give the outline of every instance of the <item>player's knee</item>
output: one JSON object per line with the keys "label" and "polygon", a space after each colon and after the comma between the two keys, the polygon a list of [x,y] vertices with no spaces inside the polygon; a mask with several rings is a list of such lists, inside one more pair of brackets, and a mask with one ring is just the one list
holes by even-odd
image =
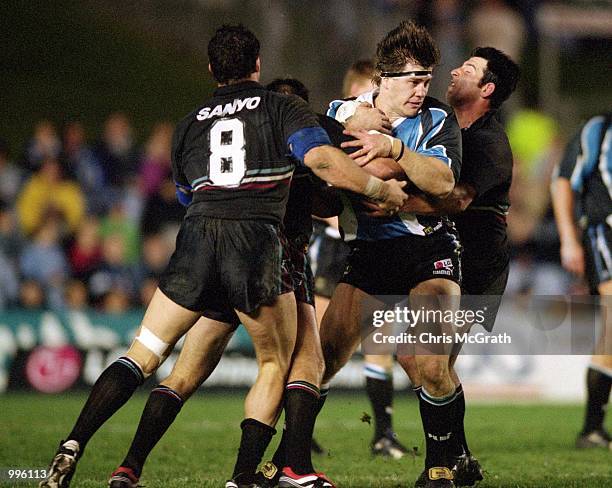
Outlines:
{"label": "player's knee", "polygon": [[140,367],[145,377],[147,377],[154,373],[157,369],[164,361],[171,350],[171,345],[158,338],[156,335],[146,328],[142,327],[138,335],[133,342],[127,354],[128,357],[136,362]]}
{"label": "player's knee", "polygon": [[199,377],[186,377],[179,374],[172,373],[160,383],[170,388],[180,395],[183,401],[187,400],[199,387],[201,383]]}
{"label": "player's knee", "polygon": [[420,374],[422,383],[436,389],[440,388],[443,385],[448,382],[449,378],[448,362],[441,360],[442,357],[429,361],[425,361],[420,364],[418,369]]}

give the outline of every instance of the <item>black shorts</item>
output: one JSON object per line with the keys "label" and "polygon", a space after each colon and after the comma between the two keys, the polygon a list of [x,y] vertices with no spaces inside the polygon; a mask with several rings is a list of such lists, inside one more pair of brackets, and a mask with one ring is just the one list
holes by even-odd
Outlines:
{"label": "black shorts", "polygon": [[501,270],[481,269],[483,270],[468,270],[464,268],[462,287],[462,308],[476,311],[481,310],[484,316],[484,321],[482,325],[487,331],[491,332],[495,323],[496,318],[508,280],[510,266],[508,262]]}
{"label": "black shorts", "polygon": [[308,248],[309,236],[301,236],[293,239],[288,239],[287,246],[287,251],[291,264],[291,275],[296,301],[308,304],[314,306],[314,278],[308,254]]}
{"label": "black shorts", "polygon": [[590,290],[593,295],[598,294],[598,288],[601,283],[612,280],[612,229],[605,223],[589,226],[584,233],[583,243],[585,255],[586,275]]}
{"label": "black shorts", "polygon": [[[281,241],[283,245],[283,260],[281,284],[281,292],[282,294],[294,291],[296,300],[314,306],[314,281],[309,259],[307,254],[308,238],[298,238],[290,240],[281,235]],[[229,324],[237,328],[240,324],[240,320],[232,308],[228,307],[226,301],[226,305],[221,305],[215,308],[207,308],[202,312],[202,316],[215,320]]]}
{"label": "black shorts", "polygon": [[407,295],[419,283],[436,278],[443,278],[461,284],[461,247],[455,235],[443,229],[428,236],[413,235],[376,241],[353,241],[345,270],[340,282],[349,284],[371,295]]}
{"label": "black shorts", "polygon": [[182,224],[177,239],[176,248],[165,271],[160,280],[159,288],[174,302],[190,310],[201,312],[208,310],[221,312],[229,307],[247,313],[252,312],[262,305],[272,303],[284,290],[283,280],[287,273],[283,271],[283,246],[278,226],[263,222],[219,219],[196,215],[185,219]]}

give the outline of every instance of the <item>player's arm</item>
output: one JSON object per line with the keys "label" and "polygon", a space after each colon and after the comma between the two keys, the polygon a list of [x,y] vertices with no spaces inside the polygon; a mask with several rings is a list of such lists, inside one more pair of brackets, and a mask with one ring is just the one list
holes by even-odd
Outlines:
{"label": "player's arm", "polygon": [[573,191],[570,180],[563,177],[558,177],[553,181],[551,191],[554,214],[558,229],[561,243],[560,250],[562,266],[568,271],[581,276],[584,274],[585,266],[584,251],[582,246],[579,232],[574,217],[575,200]]}
{"label": "player's arm", "polygon": [[365,165],[377,157],[390,158],[394,159],[403,170],[407,177],[420,189],[424,192],[435,197],[442,198],[450,194],[455,184],[455,177],[450,167],[438,158],[418,153],[407,148],[401,140],[387,135],[360,130],[354,131],[348,130],[344,133],[355,138],[355,140],[342,143],[342,148],[355,147],[361,148],[350,156],[361,165]]}
{"label": "player's arm", "polygon": [[320,127],[305,127],[294,132],[288,139],[289,146],[294,157],[305,164],[319,177],[333,186],[362,194],[379,203],[384,210],[395,211],[404,203],[406,196],[402,189],[405,183],[392,180],[385,182],[379,178],[370,175],[358,166],[342,151],[332,146],[328,134]]}
{"label": "player's arm", "polygon": [[[450,195],[443,199],[440,199],[423,195],[410,195],[399,211],[411,213],[418,215],[433,215],[438,216],[458,214],[464,211],[473,200],[476,194],[476,190],[470,184],[458,183],[453,189]],[[384,212],[376,206],[371,204],[367,205],[370,209],[369,215],[375,217],[380,217],[385,216]]]}
{"label": "player's arm", "polygon": [[173,179],[176,187],[176,195],[179,202],[183,206],[188,207],[192,201],[193,195],[192,187],[184,173],[181,156],[182,154],[184,132],[181,122],[175,129],[172,140],[171,161]]}
{"label": "player's arm", "polygon": [[575,217],[575,195],[582,190],[583,181],[589,174],[584,170],[576,172],[577,160],[582,152],[581,143],[581,131],[579,131],[569,143],[561,161],[555,170],[551,184],[551,198],[555,219],[558,229],[560,240],[560,252],[562,266],[567,270],[580,276],[584,275],[585,267],[584,251],[581,242],[581,238]]}

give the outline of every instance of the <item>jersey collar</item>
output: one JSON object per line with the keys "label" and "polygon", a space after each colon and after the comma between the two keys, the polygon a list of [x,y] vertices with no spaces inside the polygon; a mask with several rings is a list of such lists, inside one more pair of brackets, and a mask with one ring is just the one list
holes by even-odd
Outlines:
{"label": "jersey collar", "polygon": [[234,93],[254,88],[264,88],[257,82],[248,80],[243,82],[222,86],[217,88],[214,92],[214,96],[225,95]]}

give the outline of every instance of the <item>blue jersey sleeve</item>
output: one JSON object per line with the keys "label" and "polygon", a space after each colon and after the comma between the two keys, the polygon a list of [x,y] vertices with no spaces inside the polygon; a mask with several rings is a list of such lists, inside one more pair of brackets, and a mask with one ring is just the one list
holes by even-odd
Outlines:
{"label": "blue jersey sleeve", "polygon": [[320,127],[306,127],[295,132],[288,138],[288,142],[292,155],[303,164],[305,154],[311,149],[323,145],[331,145],[331,141],[326,131]]}

